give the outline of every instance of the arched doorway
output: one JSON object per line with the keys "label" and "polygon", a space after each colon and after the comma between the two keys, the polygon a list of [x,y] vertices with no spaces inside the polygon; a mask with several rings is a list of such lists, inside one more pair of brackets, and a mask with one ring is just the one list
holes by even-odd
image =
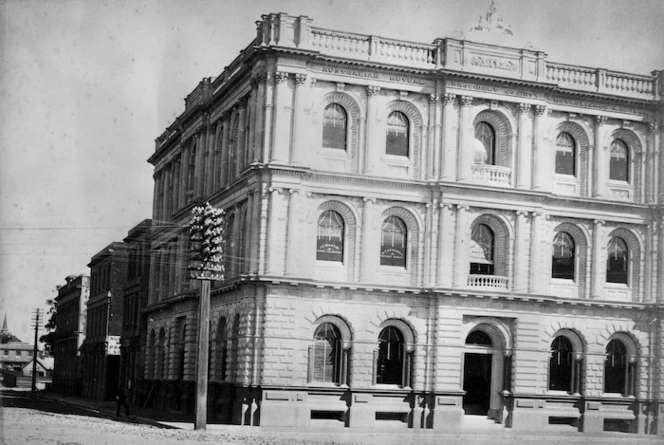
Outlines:
{"label": "arched doorway", "polygon": [[481,322],[470,328],[466,336],[463,357],[463,363],[462,388],[464,392],[462,407],[466,416],[479,416],[488,418],[502,423],[503,401],[500,393],[509,389],[511,361],[511,344],[508,329],[499,322],[493,319],[492,322]]}

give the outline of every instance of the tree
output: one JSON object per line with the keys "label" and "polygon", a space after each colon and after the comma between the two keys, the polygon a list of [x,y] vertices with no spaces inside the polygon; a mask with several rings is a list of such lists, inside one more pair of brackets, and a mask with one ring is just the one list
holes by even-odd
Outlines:
{"label": "tree", "polygon": [[48,299],[46,302],[49,307],[47,314],[48,320],[44,326],[47,331],[47,333],[39,338],[40,342],[44,343],[45,350],[52,354],[54,344],[56,339],[57,315],[57,307],[54,299]]}

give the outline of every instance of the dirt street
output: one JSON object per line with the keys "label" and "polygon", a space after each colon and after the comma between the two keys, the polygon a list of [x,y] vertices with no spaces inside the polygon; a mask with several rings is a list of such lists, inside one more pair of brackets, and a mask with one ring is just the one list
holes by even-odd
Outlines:
{"label": "dirt street", "polygon": [[[635,436],[615,433],[589,437],[576,433],[526,434],[507,430],[441,434],[430,431],[420,432],[397,430],[384,430],[377,432],[350,432],[346,430],[280,430],[221,425],[211,425],[207,431],[197,431],[182,429],[163,428],[137,423],[133,420],[124,418],[117,419],[106,413],[47,400],[33,400],[28,397],[8,397],[4,394],[0,423],[0,444],[12,445],[99,445],[103,444],[142,445],[156,444],[163,445],[184,445],[202,443],[250,445],[291,445],[308,444],[315,445],[350,444],[385,445],[428,444],[462,445],[552,444],[603,444],[661,444],[661,438]],[[190,429],[192,425],[179,425]]]}

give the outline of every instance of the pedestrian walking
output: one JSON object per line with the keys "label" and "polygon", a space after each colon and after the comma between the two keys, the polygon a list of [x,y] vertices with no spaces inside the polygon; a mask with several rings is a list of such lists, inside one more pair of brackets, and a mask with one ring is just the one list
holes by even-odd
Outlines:
{"label": "pedestrian walking", "polygon": [[125,411],[125,415],[128,416],[130,415],[129,408],[129,406],[127,402],[126,394],[126,390],[122,387],[120,387],[116,396],[117,404],[117,414],[116,412],[117,417],[120,417],[121,407],[124,406]]}

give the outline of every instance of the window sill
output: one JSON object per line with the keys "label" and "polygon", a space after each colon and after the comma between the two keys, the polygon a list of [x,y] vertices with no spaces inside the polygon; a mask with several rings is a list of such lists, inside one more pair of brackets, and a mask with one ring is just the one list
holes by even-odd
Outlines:
{"label": "window sill", "polygon": [[316,260],[315,265],[315,267],[323,269],[341,270],[345,270],[346,268],[345,264],[342,262],[330,261],[320,260]]}
{"label": "window sill", "polygon": [[310,382],[307,382],[306,386],[309,387],[323,388],[336,389],[347,389],[350,387],[346,384],[339,384],[328,382],[323,382],[314,381]]}
{"label": "window sill", "polygon": [[410,391],[412,388],[408,386],[403,386],[395,384],[376,384],[372,386],[372,388],[378,390],[397,390]]}

